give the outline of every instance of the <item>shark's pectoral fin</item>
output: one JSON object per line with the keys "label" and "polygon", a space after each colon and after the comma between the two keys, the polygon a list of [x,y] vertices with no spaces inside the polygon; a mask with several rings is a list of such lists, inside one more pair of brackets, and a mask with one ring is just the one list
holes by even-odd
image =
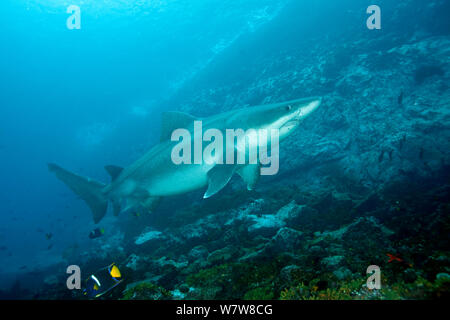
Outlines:
{"label": "shark's pectoral fin", "polygon": [[204,198],[208,198],[218,192],[227,185],[234,173],[236,169],[236,165],[217,165],[207,172],[208,179],[208,186],[207,190],[204,195]]}
{"label": "shark's pectoral fin", "polygon": [[260,174],[260,165],[258,164],[248,164],[238,169],[237,173],[240,175],[243,180],[247,185],[247,189],[249,190],[253,190],[259,178]]}
{"label": "shark's pectoral fin", "polygon": [[194,117],[186,113],[181,112],[177,112],[171,111],[173,112],[163,112],[162,115],[161,131],[160,142],[170,140],[173,131],[180,128],[187,128],[195,121]]}

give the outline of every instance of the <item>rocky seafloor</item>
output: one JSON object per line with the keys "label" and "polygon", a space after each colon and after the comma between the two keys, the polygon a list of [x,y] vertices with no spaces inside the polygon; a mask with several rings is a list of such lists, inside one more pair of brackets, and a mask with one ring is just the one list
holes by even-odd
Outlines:
{"label": "rocky seafloor", "polygon": [[[35,276],[45,277],[45,283],[35,290],[23,289],[19,283],[0,296],[45,299],[84,299],[80,292],[67,290],[62,284],[66,282],[65,266],[75,262],[87,270],[93,271],[114,261],[119,264],[125,281],[101,299],[431,299],[448,298],[450,290],[450,105],[449,78],[450,40],[447,25],[429,22],[449,5],[444,1],[432,1],[425,6],[414,0],[389,5],[393,14],[385,19],[386,29],[375,36],[365,30],[346,28],[321,38],[304,38],[302,47],[293,46],[299,35],[279,33],[281,22],[298,19],[294,10],[284,12],[268,26],[238,42],[165,103],[194,114],[201,110],[211,114],[240,106],[279,101],[311,95],[323,95],[323,106],[281,145],[280,172],[276,177],[262,177],[255,191],[248,191],[237,177],[220,193],[210,199],[201,200],[201,192],[167,201],[151,216],[131,217],[96,241],[92,249],[69,248],[64,257],[67,263]],[[381,269],[381,290],[367,288],[367,267],[375,264]],[[409,28],[402,28],[401,23],[414,11],[417,18]],[[275,38],[284,43],[276,50],[263,47],[261,43],[273,43]],[[415,4],[415,11],[404,9]],[[230,60],[235,67],[229,70]]]}
{"label": "rocky seafloor", "polygon": [[[398,180],[362,196],[356,193],[339,191],[332,187],[319,193],[303,191],[292,185],[278,185],[273,190],[243,192],[230,189],[214,199],[195,203],[176,212],[165,226],[146,227],[139,236],[131,237],[119,232],[114,238],[98,239],[96,250],[67,258],[69,262],[82,259],[84,270],[95,270],[114,261],[119,265],[125,281],[102,299],[371,299],[447,299],[450,291],[450,255],[449,251],[450,211],[450,167],[445,166],[432,177],[415,176]],[[53,273],[40,288],[34,292],[16,287],[11,289],[22,297],[42,299],[85,299],[79,291],[64,288],[66,277],[63,265]],[[381,289],[368,289],[366,282],[369,276],[366,272],[369,265],[378,265],[381,271]],[[388,253],[400,259],[390,261]]]}

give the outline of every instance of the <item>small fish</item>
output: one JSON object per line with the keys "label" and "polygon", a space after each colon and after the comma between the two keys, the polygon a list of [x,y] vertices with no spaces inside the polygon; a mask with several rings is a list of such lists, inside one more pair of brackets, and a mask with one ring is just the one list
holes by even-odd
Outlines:
{"label": "small fish", "polygon": [[399,143],[399,150],[402,150],[403,146],[406,141],[406,135],[405,133]]}
{"label": "small fish", "polygon": [[53,234],[51,233],[46,233],[45,236],[47,240],[50,240],[53,236]]}
{"label": "small fish", "polygon": [[103,235],[105,231],[103,228],[97,228],[93,230],[89,233],[89,238],[92,239],[93,239],[103,236]]}
{"label": "small fish", "polygon": [[404,261],[400,258],[389,253],[385,254],[389,257],[389,259],[388,263],[395,261],[400,262]]}
{"label": "small fish", "polygon": [[388,264],[389,263],[395,261],[399,263],[399,264],[404,266],[405,267],[413,268],[414,267],[413,263],[412,263],[405,261],[397,256],[388,253],[386,254],[389,258]]}
{"label": "small fish", "polygon": [[400,105],[401,107],[403,100],[403,91],[401,91],[400,95],[398,97],[397,102],[398,100],[398,105]]}
{"label": "small fish", "polygon": [[378,162],[382,162],[384,155],[385,151],[383,150],[382,150],[379,156],[378,161]]}

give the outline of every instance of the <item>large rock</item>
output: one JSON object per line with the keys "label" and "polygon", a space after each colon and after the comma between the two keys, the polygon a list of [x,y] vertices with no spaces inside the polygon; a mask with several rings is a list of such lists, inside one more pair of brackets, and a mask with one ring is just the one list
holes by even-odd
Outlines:
{"label": "large rock", "polygon": [[287,226],[294,226],[299,224],[299,220],[303,212],[307,211],[311,209],[303,205],[299,205],[293,200],[281,208],[274,214],[266,214],[258,215],[252,214],[247,216],[246,218],[251,223],[248,229],[249,234],[254,237],[259,236],[267,237],[271,237],[275,235],[280,228]]}
{"label": "large rock", "polygon": [[207,258],[209,253],[206,247],[202,245],[200,245],[191,249],[188,254],[187,258],[189,262],[200,262],[206,259]]}
{"label": "large rock", "polygon": [[149,259],[146,257],[142,257],[133,253],[129,256],[125,262],[125,266],[130,269],[134,271],[143,271],[148,268],[149,263]]}
{"label": "large rock", "polygon": [[344,256],[338,255],[336,256],[332,256],[326,257],[321,260],[321,264],[326,268],[330,270],[335,269],[343,265],[345,258]]}
{"label": "large rock", "polygon": [[208,263],[212,264],[217,263],[221,263],[229,261],[233,258],[235,257],[239,250],[235,247],[230,245],[215,251],[208,255],[207,259]]}
{"label": "large rock", "polygon": [[329,256],[324,258],[320,264],[326,269],[338,269],[345,266],[345,260],[352,261],[351,265],[355,266],[357,261],[367,263],[383,261],[386,256],[386,252],[391,252],[395,251],[392,247],[389,238],[393,232],[381,224],[373,217],[360,217],[350,224],[334,231],[329,231],[318,234],[311,244],[315,244],[320,245],[325,248]]}
{"label": "large rock", "polygon": [[141,234],[141,235],[136,238],[135,243],[136,245],[140,245],[145,244],[143,243],[150,244],[151,242],[155,242],[165,238],[163,234],[162,233],[162,232],[154,230],[148,230],[148,229]]}
{"label": "large rock", "polygon": [[285,226],[285,222],[275,215],[263,215],[259,217],[255,216],[249,218],[253,220],[253,224],[248,227],[248,231],[250,236],[254,237],[258,236],[269,237],[273,236],[281,227]]}
{"label": "large rock", "polygon": [[292,200],[291,202],[279,209],[276,215],[280,220],[285,222],[286,226],[290,226],[288,227],[299,225],[301,216],[307,213],[310,213],[315,210],[305,205],[299,205],[294,201],[296,200]]}
{"label": "large rock", "polygon": [[184,268],[188,265],[188,261],[177,261],[170,259],[166,257],[162,257],[160,258],[152,261],[153,268],[155,273],[160,273],[164,272],[169,268],[176,269],[180,269]]}
{"label": "large rock", "polygon": [[301,245],[305,238],[302,232],[286,227],[280,229],[277,233],[266,246],[267,250],[268,250],[274,253],[293,252],[301,248]]}
{"label": "large rock", "polygon": [[296,284],[296,282],[300,277],[301,279],[302,272],[302,268],[296,265],[288,265],[281,269],[279,276],[280,284],[281,289],[282,288],[286,288],[290,287],[294,284]]}
{"label": "large rock", "polygon": [[321,233],[317,233],[318,236],[315,242],[318,242],[324,239],[328,238],[336,240],[349,240],[354,239],[354,241],[358,241],[355,238],[362,240],[369,238],[377,237],[381,240],[392,235],[394,232],[381,224],[373,217],[360,217],[350,224],[336,230],[332,231],[328,231]]}
{"label": "large rock", "polygon": [[286,227],[282,227],[277,233],[277,234],[260,249],[249,253],[238,260],[242,261],[257,260],[262,258],[269,257],[274,257],[278,255],[285,254],[295,254],[295,250],[296,251],[302,248],[305,238],[302,232]]}
{"label": "large rock", "polygon": [[352,278],[353,274],[352,273],[348,268],[344,267],[340,267],[340,268],[334,271],[333,270],[333,275],[339,280],[343,280]]}

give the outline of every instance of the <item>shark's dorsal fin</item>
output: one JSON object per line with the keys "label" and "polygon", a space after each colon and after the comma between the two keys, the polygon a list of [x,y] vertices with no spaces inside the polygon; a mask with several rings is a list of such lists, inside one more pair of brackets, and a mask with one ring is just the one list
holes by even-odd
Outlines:
{"label": "shark's dorsal fin", "polygon": [[207,172],[208,179],[208,186],[207,190],[204,195],[204,198],[208,198],[218,192],[227,185],[234,173],[236,169],[236,165],[217,165]]}
{"label": "shark's dorsal fin", "polygon": [[247,189],[249,190],[253,190],[259,178],[260,174],[260,165],[258,164],[249,164],[240,168],[237,172],[241,177],[247,185]]}
{"label": "shark's dorsal fin", "polygon": [[123,170],[123,168],[118,166],[110,165],[108,165],[104,167],[106,171],[110,174],[112,181],[114,181],[120,174]]}
{"label": "shark's dorsal fin", "polygon": [[173,131],[180,128],[186,128],[190,126],[194,122],[195,118],[187,113],[172,111],[168,112],[163,112],[162,115],[161,129],[161,133],[160,142],[170,140]]}

